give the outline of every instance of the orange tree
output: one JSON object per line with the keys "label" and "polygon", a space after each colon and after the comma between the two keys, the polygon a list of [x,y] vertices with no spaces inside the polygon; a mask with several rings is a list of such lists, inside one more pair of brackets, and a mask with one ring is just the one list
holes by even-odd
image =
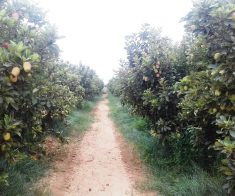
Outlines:
{"label": "orange tree", "polygon": [[[173,85],[177,79],[176,74],[176,69],[175,65],[177,60],[174,56],[175,51],[174,51],[173,46],[168,38],[161,36],[160,31],[152,28],[148,24],[144,25],[139,33],[128,36],[126,40],[127,62],[123,62],[116,78],[117,82],[115,82],[115,78],[109,86],[117,89],[114,89],[120,96],[122,103],[128,105],[133,113],[143,116],[148,118],[154,131],[160,134],[161,142],[164,142],[167,137],[171,132],[175,132],[178,126],[177,117],[177,107],[178,99],[173,87]],[[115,88],[113,84],[117,85]]]}
{"label": "orange tree", "polygon": [[[208,157],[208,147],[214,145],[214,149],[219,150],[223,157],[221,169],[227,177],[227,182],[224,186],[231,195],[235,188],[235,120],[234,116],[235,112],[235,77],[234,73],[235,67],[235,50],[234,46],[235,40],[235,8],[234,1],[230,0],[223,1],[221,0],[212,0],[210,1],[203,1],[195,5],[191,12],[185,17],[186,27],[189,32],[193,33],[197,40],[200,40],[201,44],[197,47],[197,51],[201,48],[206,49],[207,61],[203,61],[204,70],[198,71],[191,74],[183,79],[180,84],[181,90],[185,95],[180,104],[182,120],[187,122],[187,126],[193,127],[195,136],[194,142],[202,149]],[[199,64],[201,63],[196,57],[196,63]],[[193,51],[190,53],[195,57],[195,52]],[[187,89],[183,90],[182,86],[187,86]],[[202,56],[201,52],[198,56]]]}
{"label": "orange tree", "polygon": [[84,89],[84,98],[90,100],[94,98],[96,96],[100,94],[104,86],[104,84],[102,80],[95,74],[94,70],[93,70],[87,66],[86,66],[81,63],[80,64],[79,66],[75,68],[76,72],[80,74],[81,76],[81,80],[80,84]]}
{"label": "orange tree", "polygon": [[[3,173],[8,164],[16,162],[23,155],[22,152],[30,153],[34,157],[39,156],[38,151],[39,145],[46,133],[50,130],[51,118],[65,118],[64,112],[71,109],[78,99],[70,92],[68,87],[55,84],[50,79],[50,71],[53,66],[54,61],[58,55],[58,51],[55,46],[56,35],[54,31],[45,21],[41,12],[35,7],[29,4],[16,1],[1,1],[0,19],[1,23],[0,30],[1,34],[0,38],[2,47],[0,49],[0,102],[0,127],[1,135],[0,139],[1,151],[1,173]],[[4,175],[2,181],[6,180]],[[68,96],[64,97],[65,93]]]}
{"label": "orange tree", "polygon": [[[192,71],[192,65],[188,62],[189,56],[188,54],[194,42],[191,35],[186,36],[182,43],[174,45],[167,37],[162,37],[160,31],[150,27],[149,25],[144,25],[139,33],[127,37],[126,45],[127,55],[127,61],[121,62],[121,67],[114,78],[109,82],[108,87],[113,94],[119,96],[122,103],[127,105],[132,113],[145,117],[150,123],[152,129],[151,130],[154,136],[158,136],[160,142],[164,148],[163,150],[170,156],[174,164],[186,164],[197,159],[197,152],[192,148],[188,138],[191,136],[182,134],[182,123],[179,118],[179,109],[178,105],[180,100],[180,95],[174,87],[176,82]],[[185,146],[183,147],[177,147],[174,145]],[[181,135],[181,140],[177,137]],[[177,153],[175,149],[179,149]]]}
{"label": "orange tree", "polygon": [[[9,164],[15,163],[28,154],[35,159],[39,158],[42,154],[40,145],[44,138],[49,133],[57,133],[53,128],[53,121],[58,120],[63,121],[73,108],[80,105],[85,96],[84,95],[85,88],[81,86],[82,78],[77,67],[69,64],[58,61],[59,55],[59,49],[55,43],[58,37],[55,28],[48,23],[44,17],[44,13],[37,7],[25,1],[8,1],[2,0],[0,3],[0,101],[0,185],[7,182],[7,175],[5,171]],[[92,86],[91,94],[98,94],[101,88],[97,82],[97,77],[92,71],[94,87]]]}
{"label": "orange tree", "polygon": [[[205,0],[195,4],[192,10],[184,19],[187,32],[181,44],[174,45],[165,37],[160,36],[159,32],[145,25],[139,33],[127,37],[126,45],[127,55],[127,61],[123,62],[115,78],[110,81],[109,86],[110,91],[119,96],[123,104],[127,104],[132,112],[148,118],[154,130],[165,144],[180,145],[180,154],[184,161],[186,156],[188,161],[195,161],[205,168],[210,169],[216,164],[218,160],[222,159],[222,164],[220,168],[227,177],[227,182],[224,186],[231,195],[234,194],[235,180],[235,121],[234,117],[235,111],[235,74],[234,76],[235,64],[234,46],[235,40],[235,8],[234,1],[230,0]],[[174,156],[176,151],[173,148],[171,156]]]}

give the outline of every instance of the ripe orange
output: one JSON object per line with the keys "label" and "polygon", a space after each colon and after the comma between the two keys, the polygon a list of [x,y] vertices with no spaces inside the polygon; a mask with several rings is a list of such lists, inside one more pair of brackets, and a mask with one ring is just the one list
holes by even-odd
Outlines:
{"label": "ripe orange", "polygon": [[221,91],[217,89],[217,91],[216,89],[214,93],[215,95],[216,96],[220,96],[221,95]]}
{"label": "ripe orange", "polygon": [[184,86],[184,90],[187,91],[188,89],[188,87],[186,86]]}
{"label": "ripe orange", "polygon": [[20,74],[20,68],[18,67],[14,67],[11,72],[12,75],[16,77]]}
{"label": "ripe orange", "polygon": [[2,45],[3,48],[8,49],[9,45],[9,43],[7,42],[3,42]]}
{"label": "ripe orange", "polygon": [[3,132],[3,138],[5,141],[9,141],[11,138],[11,134],[9,132],[5,132],[4,134]]}
{"label": "ripe orange", "polygon": [[214,55],[214,59],[217,61],[219,61],[221,57],[221,53],[215,53]]}
{"label": "ripe orange", "polygon": [[31,67],[32,67],[30,63],[31,62],[24,62],[23,65],[24,71],[27,73],[31,71]]}

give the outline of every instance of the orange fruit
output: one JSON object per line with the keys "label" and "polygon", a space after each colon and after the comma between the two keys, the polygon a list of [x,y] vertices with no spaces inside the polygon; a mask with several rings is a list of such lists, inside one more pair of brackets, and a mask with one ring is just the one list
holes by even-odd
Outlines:
{"label": "orange fruit", "polygon": [[15,11],[12,15],[12,19],[15,21],[18,21],[19,19],[19,14],[16,12]]}
{"label": "orange fruit", "polygon": [[7,145],[3,144],[1,146],[1,151],[4,152],[6,150],[6,146]]}
{"label": "orange fruit", "polygon": [[149,80],[147,76],[143,76],[143,80],[146,81],[148,81]]}
{"label": "orange fruit", "polygon": [[187,91],[188,89],[188,87],[186,86],[184,86],[184,90]]}
{"label": "orange fruit", "polygon": [[9,45],[9,43],[7,42],[3,42],[2,45],[3,48],[8,49]]}
{"label": "orange fruit", "polygon": [[215,53],[214,55],[214,59],[217,61],[219,61],[221,57],[221,54],[219,53]]}
{"label": "orange fruit", "polygon": [[235,12],[233,12],[232,15],[232,20],[235,21]]}
{"label": "orange fruit", "polygon": [[5,141],[9,141],[11,138],[11,134],[9,132],[5,132],[4,134],[3,132],[3,138]]}
{"label": "orange fruit", "polygon": [[216,96],[220,96],[221,95],[221,91],[217,89],[217,91],[216,89],[214,93],[215,95]]}
{"label": "orange fruit", "polygon": [[230,101],[235,102],[235,94],[231,95],[230,94],[229,99]]}
{"label": "orange fruit", "polygon": [[14,67],[11,72],[12,75],[16,77],[19,76],[20,72],[20,68],[18,67]]}
{"label": "orange fruit", "polygon": [[225,110],[225,106],[223,105],[221,105],[220,108],[222,111]]}
{"label": "orange fruit", "polygon": [[217,109],[215,108],[213,108],[212,112],[215,113],[217,112]]}
{"label": "orange fruit", "polygon": [[27,73],[31,71],[31,67],[32,67],[30,63],[31,62],[24,62],[23,65],[24,71]]}

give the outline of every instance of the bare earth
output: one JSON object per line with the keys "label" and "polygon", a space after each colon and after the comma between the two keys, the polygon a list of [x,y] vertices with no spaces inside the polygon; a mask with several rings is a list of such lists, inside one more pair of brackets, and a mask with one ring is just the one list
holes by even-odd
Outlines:
{"label": "bare earth", "polygon": [[121,134],[115,131],[115,127],[114,124],[108,116],[109,112],[108,102],[107,98],[103,98],[98,104],[94,112],[95,117],[95,121],[92,125],[89,131],[87,131],[80,142],[79,136],[76,138],[66,147],[65,154],[55,162],[55,170],[50,175],[48,182],[51,195],[58,196],[125,196],[123,195],[132,196],[138,196],[142,195],[151,196],[157,194],[151,193],[141,193],[134,188],[136,183],[144,180],[145,176],[143,173],[144,170],[138,158],[135,153],[123,138]]}

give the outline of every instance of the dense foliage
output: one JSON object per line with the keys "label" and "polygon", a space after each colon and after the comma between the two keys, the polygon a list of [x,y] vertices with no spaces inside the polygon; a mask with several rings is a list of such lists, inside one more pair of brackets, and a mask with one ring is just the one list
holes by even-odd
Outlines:
{"label": "dense foliage", "polygon": [[[235,112],[235,76],[234,72],[235,68],[235,5],[233,0],[204,0],[196,3],[190,13],[184,18],[185,26],[187,32],[182,42],[175,45],[167,38],[162,36],[159,31],[155,30],[148,25],[144,25],[140,32],[127,37],[126,42],[127,60],[122,63],[121,67],[114,78],[110,81],[109,86],[110,91],[116,95],[120,96],[122,103],[129,106],[130,111],[141,116],[147,117],[152,128],[151,132],[154,137],[160,138],[163,146],[168,149],[170,156],[177,156],[175,162],[179,164],[188,164],[192,161],[196,162],[202,167],[209,170],[215,166],[221,160],[220,170],[225,174],[227,181],[223,187],[232,195],[235,188],[235,120],[234,116]],[[175,153],[178,148],[181,150]]]}
{"label": "dense foliage", "polygon": [[55,42],[58,38],[55,28],[46,21],[44,13],[37,7],[25,1],[9,1],[1,0],[0,3],[0,103],[0,185],[7,182],[7,173],[4,173],[6,167],[20,160],[25,156],[30,155],[33,159],[37,159],[42,155],[41,144],[45,136],[50,133],[58,133],[53,128],[53,122],[57,120],[63,121],[68,114],[76,107],[80,106],[84,99],[91,99],[100,93],[103,87],[103,83],[97,76],[93,70],[83,65],[72,65],[59,60],[59,49]]}

